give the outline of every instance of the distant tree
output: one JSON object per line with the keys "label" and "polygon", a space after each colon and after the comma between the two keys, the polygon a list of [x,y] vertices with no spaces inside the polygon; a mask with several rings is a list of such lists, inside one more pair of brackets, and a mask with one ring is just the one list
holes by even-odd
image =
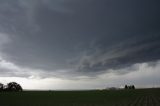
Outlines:
{"label": "distant tree", "polygon": [[128,89],[128,87],[129,86],[125,85],[125,89]]}
{"label": "distant tree", "polygon": [[135,89],[135,86],[133,85],[130,87],[133,89]]}
{"label": "distant tree", "polygon": [[135,89],[135,86],[133,85],[125,85],[125,89]]}
{"label": "distant tree", "polygon": [[22,91],[23,90],[20,84],[19,84],[15,82],[10,82],[9,84],[8,82],[6,89],[4,90],[9,91]]}
{"label": "distant tree", "polygon": [[0,84],[0,91],[3,91],[4,87],[4,86],[1,82]]}

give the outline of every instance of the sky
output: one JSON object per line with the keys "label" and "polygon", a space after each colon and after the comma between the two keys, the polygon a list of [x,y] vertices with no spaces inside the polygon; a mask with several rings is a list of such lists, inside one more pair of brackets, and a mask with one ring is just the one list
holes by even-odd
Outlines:
{"label": "sky", "polygon": [[103,89],[109,87],[124,87],[125,84],[134,84],[137,88],[152,87],[160,87],[160,19],[160,13],[159,0],[13,0],[0,0],[0,82],[5,84],[12,81],[18,82],[25,89],[61,90],[66,89]]}

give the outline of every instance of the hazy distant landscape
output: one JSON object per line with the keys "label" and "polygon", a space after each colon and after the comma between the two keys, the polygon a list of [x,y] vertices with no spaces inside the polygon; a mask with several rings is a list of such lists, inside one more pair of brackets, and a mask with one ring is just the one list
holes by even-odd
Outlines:
{"label": "hazy distant landscape", "polygon": [[160,89],[158,88],[154,89],[147,89],[127,90],[101,90],[81,91],[32,91],[14,92],[0,92],[0,106],[160,106]]}

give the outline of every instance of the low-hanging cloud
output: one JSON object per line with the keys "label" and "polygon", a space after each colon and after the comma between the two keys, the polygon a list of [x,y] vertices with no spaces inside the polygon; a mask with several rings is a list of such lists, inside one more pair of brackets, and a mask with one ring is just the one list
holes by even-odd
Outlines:
{"label": "low-hanging cloud", "polygon": [[[97,76],[97,77],[92,78],[83,76],[80,76],[73,80],[74,79],[66,79],[53,77],[47,78],[49,77],[45,78],[41,79],[42,78],[34,78],[33,76],[26,78],[28,77],[19,77],[7,76],[9,77],[0,76],[0,80],[4,82],[5,83],[7,83],[11,81],[15,81],[19,83],[26,89],[44,89],[44,90],[48,89],[52,89],[56,90],[56,89],[60,90],[77,89],[104,89],[110,87],[124,87],[125,84],[133,84],[137,87],[135,88],[152,87],[158,87],[160,86],[159,81],[159,75],[160,71],[159,70],[160,66],[160,62],[158,61],[154,63],[146,63],[136,64],[131,66],[133,71],[129,73],[125,74],[118,74],[114,73],[115,71],[115,70],[110,70],[110,72],[107,72]],[[122,72],[128,71],[127,67],[126,69],[116,70],[116,73],[118,71]]]}
{"label": "low-hanging cloud", "polygon": [[[160,57],[158,54],[160,53],[160,49],[157,47],[160,47],[160,40],[159,33],[155,33],[157,34],[148,35],[145,35],[145,37],[142,39],[133,38],[128,40],[116,44],[118,45],[112,45],[113,47],[104,48],[106,47],[103,45],[102,44],[103,48],[96,48],[96,46],[95,45],[95,50],[91,50],[93,51],[91,52],[87,54],[87,53],[81,57],[78,66],[77,64],[77,69],[80,71],[85,72],[92,71],[90,72],[102,71],[110,69],[118,69],[122,68],[129,67],[134,64],[138,63],[151,62],[158,61]],[[144,35],[140,35],[140,36],[144,36]],[[88,50],[87,52],[89,52]],[[128,71],[130,71],[129,69]]]}
{"label": "low-hanging cloud", "polygon": [[[58,77],[70,78],[70,76],[80,77],[85,76],[93,77],[113,70],[118,73],[123,73],[119,70],[131,67],[135,64],[141,63],[156,62],[160,59],[160,42],[160,24],[159,17],[160,19],[158,1],[153,1],[151,4],[148,0],[139,2],[138,0],[132,1],[123,0],[120,2],[116,3],[116,0],[100,1],[95,0],[89,1],[58,0],[53,1],[51,0],[37,0],[33,1],[23,0],[17,0],[13,2],[6,0],[0,3],[0,24],[0,42],[0,53],[3,59],[1,63],[8,62],[18,67],[15,69],[6,69],[8,66],[2,71],[4,76],[10,75],[17,76],[30,77],[36,76],[40,76],[44,78],[53,76]],[[124,73],[132,72],[133,70],[124,71]],[[12,70],[20,70],[18,71],[10,71]],[[9,44],[7,39],[10,39]],[[3,35],[1,38],[1,32]],[[42,73],[44,74],[37,74]]]}

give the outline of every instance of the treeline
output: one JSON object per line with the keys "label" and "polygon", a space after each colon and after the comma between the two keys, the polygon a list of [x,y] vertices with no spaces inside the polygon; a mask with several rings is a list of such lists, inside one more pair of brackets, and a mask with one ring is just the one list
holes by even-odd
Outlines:
{"label": "treeline", "polygon": [[125,89],[135,89],[135,86],[133,85],[125,85]]}
{"label": "treeline", "polygon": [[1,83],[0,84],[0,92],[9,91],[15,91],[13,92],[23,91],[23,90],[20,84],[19,84],[15,82],[11,82],[9,83],[6,85],[5,85]]}

